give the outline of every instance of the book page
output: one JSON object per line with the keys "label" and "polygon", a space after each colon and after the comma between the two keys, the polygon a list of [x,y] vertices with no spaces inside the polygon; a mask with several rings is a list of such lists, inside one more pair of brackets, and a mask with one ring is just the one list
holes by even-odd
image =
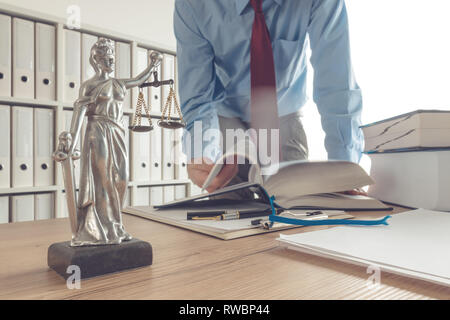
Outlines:
{"label": "book page", "polygon": [[372,184],[374,182],[361,167],[356,163],[344,161],[306,161],[293,161],[281,163],[278,172],[266,178],[264,185],[265,189],[271,194],[275,195],[276,198],[291,199],[306,195],[314,194],[346,191]]}

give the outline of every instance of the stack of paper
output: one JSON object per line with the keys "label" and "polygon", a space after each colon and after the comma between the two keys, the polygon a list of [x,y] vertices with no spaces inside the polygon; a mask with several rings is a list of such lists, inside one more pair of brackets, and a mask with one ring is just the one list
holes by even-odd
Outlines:
{"label": "stack of paper", "polygon": [[361,265],[369,265],[379,266],[382,272],[386,271],[450,286],[450,213],[420,209],[394,215],[389,221],[389,226],[369,227],[338,227],[319,231],[290,235],[280,235],[279,240],[289,248],[295,250]]}
{"label": "stack of paper", "polygon": [[370,186],[368,192],[370,196],[387,202],[414,208],[424,208],[424,209],[445,211],[450,210],[450,150],[442,150],[440,151],[400,152],[396,153],[378,153],[370,155],[371,161],[371,175],[376,181],[375,185]]}

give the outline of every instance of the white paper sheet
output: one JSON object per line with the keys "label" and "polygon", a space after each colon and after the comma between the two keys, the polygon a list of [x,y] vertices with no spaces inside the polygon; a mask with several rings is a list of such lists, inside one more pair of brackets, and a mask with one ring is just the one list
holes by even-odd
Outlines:
{"label": "white paper sheet", "polygon": [[292,235],[281,235],[278,240],[295,249],[360,264],[375,264],[386,270],[432,281],[450,285],[450,213],[420,209],[394,215],[389,221],[389,226],[370,226],[366,227],[348,226]]}

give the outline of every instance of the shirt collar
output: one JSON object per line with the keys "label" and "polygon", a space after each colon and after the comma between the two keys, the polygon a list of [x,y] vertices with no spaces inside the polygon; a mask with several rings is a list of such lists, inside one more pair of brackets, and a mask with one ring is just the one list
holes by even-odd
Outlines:
{"label": "shirt collar", "polygon": [[[237,9],[237,14],[240,15],[242,14],[245,8],[246,8],[250,1],[248,0],[233,0],[235,1],[236,11]],[[283,1],[284,0],[271,0],[273,1],[279,5],[281,5]]]}

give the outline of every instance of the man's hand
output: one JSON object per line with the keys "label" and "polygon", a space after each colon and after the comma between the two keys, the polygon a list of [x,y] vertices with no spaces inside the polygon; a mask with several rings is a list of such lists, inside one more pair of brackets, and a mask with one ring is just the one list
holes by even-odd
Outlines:
{"label": "man's hand", "polygon": [[[202,158],[201,160],[197,159],[193,159],[190,164],[187,165],[188,176],[197,186],[202,187],[211,170],[214,166],[214,163],[210,159],[206,158]],[[235,177],[238,172],[238,166],[237,161],[226,161],[218,175],[214,178],[206,190],[210,193],[216,190],[224,187]]]}

